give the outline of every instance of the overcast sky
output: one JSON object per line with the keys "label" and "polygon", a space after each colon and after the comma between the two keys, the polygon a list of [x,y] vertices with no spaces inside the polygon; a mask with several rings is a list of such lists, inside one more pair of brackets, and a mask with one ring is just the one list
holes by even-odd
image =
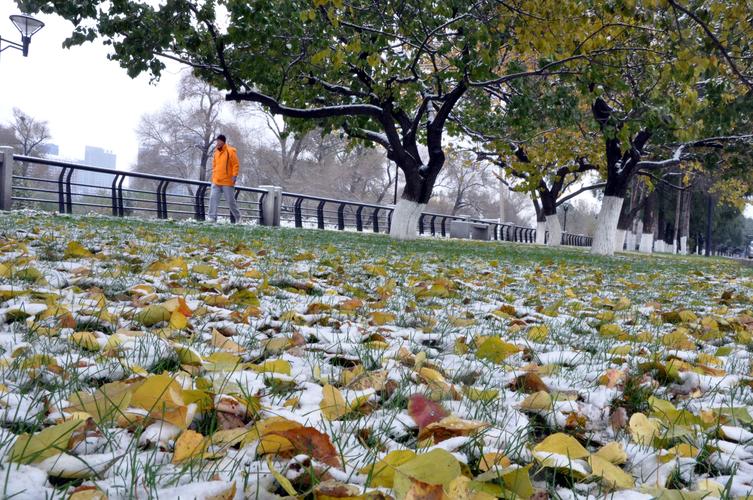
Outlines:
{"label": "overcast sky", "polygon": [[[138,143],[134,131],[142,114],[160,109],[165,102],[175,99],[177,82],[185,68],[171,63],[159,82],[151,84],[147,75],[131,80],[117,62],[107,60],[108,48],[97,42],[67,49],[62,48],[62,42],[71,32],[71,24],[55,16],[37,15],[47,25],[32,38],[28,57],[24,58],[20,51],[10,48],[0,53],[0,122],[6,123],[11,119],[13,107],[17,107],[34,118],[47,121],[52,135],[51,142],[60,145],[60,155],[72,159],[83,159],[85,145],[102,147],[117,154],[117,168],[126,169],[136,162]],[[0,0],[0,37],[20,43],[20,34],[7,16],[19,12],[12,0]]]}

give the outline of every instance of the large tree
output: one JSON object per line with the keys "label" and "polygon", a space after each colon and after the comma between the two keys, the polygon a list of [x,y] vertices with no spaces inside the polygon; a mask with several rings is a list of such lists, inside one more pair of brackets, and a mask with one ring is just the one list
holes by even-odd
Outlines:
{"label": "large tree", "polygon": [[560,78],[522,80],[511,83],[505,93],[477,92],[467,101],[455,118],[461,128],[475,140],[475,150],[478,158],[488,160],[498,165],[514,191],[530,193],[537,211],[537,242],[544,243],[545,231],[549,233],[548,245],[561,245],[562,231],[557,212],[558,206],[585,190],[599,188],[601,184],[583,186],[586,174],[599,168],[597,161],[601,159],[596,138],[596,131],[587,108],[579,97],[580,90],[577,83],[566,77]]}
{"label": "large tree", "polygon": [[[515,79],[569,70],[568,63],[582,63],[602,53],[611,42],[594,23],[594,11],[590,3],[576,0],[509,2],[494,0],[387,0],[383,1],[293,0],[242,2],[174,0],[154,6],[136,1],[16,0],[27,10],[59,13],[77,26],[67,44],[77,44],[100,37],[113,46],[113,57],[133,76],[146,71],[158,77],[166,57],[192,66],[199,76],[228,91],[228,100],[260,102],[272,112],[287,117],[300,132],[317,126],[327,130],[342,128],[350,137],[381,145],[404,174],[405,186],[392,218],[392,236],[403,238],[415,236],[417,220],[430,197],[445,160],[445,139],[448,117],[470,88],[495,88]],[[427,146],[422,156],[420,144]]]}
{"label": "large tree", "polygon": [[[740,5],[747,3],[709,0],[678,1],[664,2],[624,2],[621,8],[647,21],[651,28],[643,34],[633,38],[640,49],[612,55],[609,66],[593,65],[593,72],[581,83],[593,93],[592,106],[593,115],[602,132],[606,163],[603,175],[606,183],[603,202],[592,251],[599,254],[611,254],[615,246],[616,228],[626,192],[635,176],[644,173],[656,176],[710,151],[749,139],[750,127],[735,127],[734,122],[740,119],[727,112],[720,98],[729,102],[751,91],[746,75],[750,70],[750,36],[749,11]],[[723,31],[729,26],[729,37],[714,36],[714,29]],[[717,126],[709,127],[707,121],[714,119]],[[648,38],[654,43],[641,43]]]}

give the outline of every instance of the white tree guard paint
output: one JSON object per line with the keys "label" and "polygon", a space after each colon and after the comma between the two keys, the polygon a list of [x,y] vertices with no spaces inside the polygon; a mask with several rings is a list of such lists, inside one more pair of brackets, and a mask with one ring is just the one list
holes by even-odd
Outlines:
{"label": "white tree guard paint", "polygon": [[506,183],[501,180],[499,182],[499,212],[500,222],[504,222],[508,219],[508,215],[505,210],[507,203],[510,197],[509,192],[509,188]]}
{"label": "white tree guard paint", "polygon": [[633,231],[628,231],[626,235],[626,250],[629,251],[635,251],[636,239],[636,235]]}
{"label": "white tree guard paint", "polygon": [[615,237],[615,247],[614,252],[622,252],[626,239],[627,231],[622,229],[617,229]]}
{"label": "white tree guard paint", "polygon": [[654,243],[654,253],[665,253],[664,242],[663,240],[655,240]]}
{"label": "white tree guard paint", "polygon": [[560,246],[562,238],[562,229],[558,218],[556,214],[552,215],[546,215],[546,227],[549,232],[549,237],[547,245],[552,246]]}
{"label": "white tree guard paint", "polygon": [[687,255],[688,253],[687,242],[687,238],[686,236],[682,236],[681,238],[680,236],[680,252],[678,252],[682,255]]}
{"label": "white tree guard paint", "polygon": [[602,255],[614,255],[615,241],[617,225],[622,205],[624,200],[620,197],[610,196],[604,196],[598,218],[591,251],[593,254]]}
{"label": "white tree guard paint", "polygon": [[653,253],[653,233],[643,233],[641,237],[639,251],[645,253]]}
{"label": "white tree guard paint", "polygon": [[395,239],[402,240],[409,240],[416,239],[418,232],[418,221],[422,212],[426,209],[426,204],[422,204],[404,199],[400,199],[395,207],[392,215],[390,231],[390,236]]}
{"label": "white tree guard paint", "polygon": [[541,245],[545,244],[546,222],[544,221],[537,221],[536,238],[536,244],[541,244]]}

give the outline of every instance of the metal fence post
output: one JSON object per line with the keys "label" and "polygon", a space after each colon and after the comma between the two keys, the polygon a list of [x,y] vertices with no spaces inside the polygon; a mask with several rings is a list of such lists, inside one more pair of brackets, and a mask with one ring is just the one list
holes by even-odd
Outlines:
{"label": "metal fence post", "polygon": [[13,148],[6,146],[0,146],[0,210],[11,211],[12,203],[12,179],[14,163],[13,158]]}
{"label": "metal fence post", "polygon": [[282,188],[270,185],[263,185],[258,188],[267,192],[260,206],[262,214],[263,225],[270,226],[280,226],[281,199]]}
{"label": "metal fence post", "polygon": [[275,186],[274,189],[275,196],[274,201],[274,211],[273,226],[281,226],[282,204],[283,192],[283,188],[279,186]]}

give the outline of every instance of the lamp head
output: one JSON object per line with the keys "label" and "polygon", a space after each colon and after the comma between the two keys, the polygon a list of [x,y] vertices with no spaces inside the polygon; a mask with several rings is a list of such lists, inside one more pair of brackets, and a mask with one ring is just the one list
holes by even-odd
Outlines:
{"label": "lamp head", "polygon": [[22,35],[22,37],[26,37],[30,38],[44,26],[43,22],[29,16],[23,15],[10,15],[10,19]]}
{"label": "lamp head", "polygon": [[23,15],[10,15],[10,19],[21,34],[22,38],[22,51],[24,57],[28,56],[28,50],[31,38],[38,31],[45,26],[43,22],[29,16]]}

